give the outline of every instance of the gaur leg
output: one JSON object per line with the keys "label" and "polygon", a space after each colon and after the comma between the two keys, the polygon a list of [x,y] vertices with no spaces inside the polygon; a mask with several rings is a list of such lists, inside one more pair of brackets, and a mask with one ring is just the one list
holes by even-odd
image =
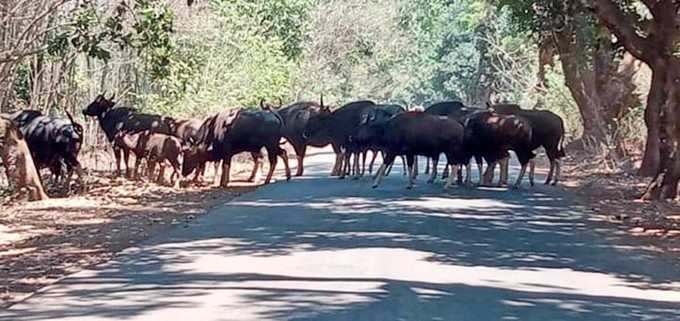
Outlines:
{"label": "gaur leg", "polygon": [[366,164],[368,153],[368,149],[365,149],[362,153],[362,161],[361,168],[360,177],[363,177],[366,171]]}
{"label": "gaur leg", "polygon": [[130,152],[128,149],[124,148],[122,152],[123,152],[123,159],[125,164],[126,172],[126,176],[127,178],[131,178],[131,172],[129,164],[129,160]]}
{"label": "gaur leg", "polygon": [[414,158],[413,169],[412,169],[414,174],[413,175],[414,180],[418,177],[419,173],[419,169],[418,164],[419,163],[418,158],[416,155]]}
{"label": "gaur leg", "polygon": [[354,179],[357,180],[361,178],[365,169],[366,152],[364,151],[362,152],[357,152],[355,158],[355,174]]}
{"label": "gaur leg", "polygon": [[555,174],[553,178],[553,182],[552,185],[555,186],[558,184],[561,173],[561,163],[559,159],[556,159],[555,162]]}
{"label": "gaur leg", "polygon": [[500,176],[500,178],[498,186],[508,185],[507,184],[509,176],[509,157],[504,159],[499,162]]}
{"label": "gaur leg", "polygon": [[[214,172],[213,185],[220,187],[222,187],[222,180],[224,180],[224,172],[221,177],[220,174],[220,167],[224,167],[223,162],[222,160],[216,160],[213,165],[214,167]],[[228,176],[227,178],[227,184],[228,182]]]}
{"label": "gaur leg", "polygon": [[377,150],[373,150],[372,157],[369,166],[369,174],[372,174],[375,161],[377,158],[378,152]]}
{"label": "gaur leg", "polygon": [[454,178],[455,177],[457,177],[459,172],[461,171],[459,165],[451,164],[449,164],[450,167],[452,172],[449,176],[446,183],[444,188],[447,189],[448,189],[453,186]]}
{"label": "gaur leg", "polygon": [[527,162],[523,162],[521,169],[516,182],[515,181],[514,188],[516,189],[520,187],[523,179],[526,172],[528,163]]}
{"label": "gaur leg", "polygon": [[286,150],[279,148],[279,150],[278,154],[282,159],[284,163],[285,171],[285,173],[287,181],[290,181],[292,175],[291,174],[291,170],[289,164],[289,159]]}
{"label": "gaur leg", "polygon": [[407,162],[407,166],[409,170],[409,182],[407,186],[407,189],[411,189],[415,186],[416,172],[417,161],[416,160],[417,156],[413,155],[406,155]]}
{"label": "gaur leg", "polygon": [[70,194],[71,190],[71,183],[74,172],[78,177],[77,181],[81,186],[81,188],[85,188],[85,172],[82,167],[80,163],[76,160],[72,162],[67,163],[67,174],[65,182],[66,186],[67,193]]}
{"label": "gaur leg", "polygon": [[159,166],[159,174],[157,179],[157,183],[160,185],[165,185],[165,171],[166,165],[164,161],[160,161],[158,162],[157,162]]}
{"label": "gaur leg", "polygon": [[554,159],[551,159],[550,162],[550,167],[548,175],[546,179],[545,184],[546,185],[550,184],[553,179],[556,162]]}
{"label": "gaur leg", "polygon": [[550,163],[550,169],[545,183],[546,185],[550,184],[554,180],[558,178],[556,172],[560,156],[559,147],[557,144],[553,145],[554,144],[543,145]]}
{"label": "gaur leg", "polygon": [[297,168],[295,176],[299,177],[303,175],[304,171],[304,159],[306,155],[307,146],[304,144],[296,143],[293,146],[295,150],[296,154],[297,162]]}
{"label": "gaur leg", "polygon": [[383,160],[383,163],[378,170],[375,177],[374,181],[373,188],[377,188],[380,184],[385,175],[387,168],[394,162],[396,155],[392,155],[388,153],[387,152]]}
{"label": "gaur leg", "polygon": [[250,154],[253,159],[254,165],[249,178],[248,177],[248,182],[254,182],[256,181],[256,177],[259,173],[258,168],[259,170],[262,165],[262,154],[258,152],[254,152]]}
{"label": "gaur leg", "polygon": [[481,179],[481,185],[483,185],[487,186],[491,185],[494,175],[495,168],[498,162],[499,161],[496,161],[489,163],[486,170],[483,175],[483,179]]}
{"label": "gaur leg", "polygon": [[[529,163],[529,178],[530,184],[532,187],[535,186],[534,177],[535,179],[535,169],[536,165],[534,160],[532,159]],[[552,165],[551,166],[552,168]]]}
{"label": "gaur leg", "polygon": [[430,159],[426,158],[426,162],[424,174],[430,174]]}
{"label": "gaur leg", "polygon": [[405,156],[402,155],[401,158],[403,169],[403,176],[405,176],[409,175],[409,172],[406,159]]}
{"label": "gaur leg", "polygon": [[346,150],[345,150],[342,155],[341,159],[342,159],[341,163],[342,165],[341,172],[339,178],[340,179],[344,179],[348,174],[350,170],[351,162],[351,153]]}
{"label": "gaur leg", "polygon": [[181,169],[181,165],[179,161],[178,157],[173,157],[175,158],[169,160],[170,164],[172,165],[173,171],[172,175],[171,176],[171,183],[175,189],[180,187],[180,182],[185,179],[182,175]]}
{"label": "gaur leg", "polygon": [[444,179],[448,178],[448,177],[450,173],[450,169],[448,164],[446,165],[445,166],[444,170],[442,174],[442,179]]}
{"label": "gaur leg", "polygon": [[[430,177],[428,181],[426,182],[429,184],[433,184],[436,179],[437,175],[437,170],[439,158],[439,155],[432,157],[432,172]],[[429,160],[427,163],[429,164]]]}
{"label": "gaur leg", "polygon": [[[394,162],[392,162],[387,168],[385,175],[388,176],[391,174],[392,169],[394,165]],[[384,152],[382,152],[382,155],[383,163],[386,157],[386,153]],[[395,159],[396,161],[396,156]],[[403,156],[402,159],[403,161]],[[405,165],[405,162],[404,163]]]}
{"label": "gaur leg", "polygon": [[224,188],[228,188],[228,187],[230,180],[230,168],[232,157],[232,155],[228,155],[223,159],[222,164],[222,173],[220,183],[220,187]]}
{"label": "gaur leg", "polygon": [[121,175],[121,149],[118,147],[114,146],[113,149],[114,156],[116,161],[116,171],[114,176],[116,177],[120,177]]}
{"label": "gaur leg", "polygon": [[200,182],[204,176],[206,167],[206,163],[201,163],[203,164],[198,165],[196,169],[195,170],[195,175],[191,182],[191,184],[197,185],[199,184],[199,180]]}
{"label": "gaur leg", "polygon": [[147,162],[147,171],[146,176],[147,176],[149,181],[152,182],[154,181],[155,177],[154,177],[156,165],[156,161],[152,159],[149,159]]}
{"label": "gaur leg", "polygon": [[479,182],[480,186],[482,184],[483,174],[484,173],[483,168],[483,158],[479,156],[476,156],[474,157],[477,164],[479,178]]}
{"label": "gaur leg", "polygon": [[141,158],[138,154],[135,158],[133,174],[132,175],[132,179],[137,179],[139,176],[139,168],[141,164]]}
{"label": "gaur leg", "polygon": [[466,169],[466,172],[465,185],[470,186],[472,185],[472,176],[471,178],[472,172],[472,165],[470,161],[468,160],[467,164],[464,165]]}
{"label": "gaur leg", "polygon": [[265,185],[270,183],[273,176],[273,174],[275,170],[278,158],[276,152],[268,152],[269,168],[267,176],[265,180]]}
{"label": "gaur leg", "polygon": [[331,176],[339,176],[342,169],[343,158],[344,154],[342,149],[334,144],[332,146],[334,152],[336,156],[335,162],[333,168],[331,172]]}

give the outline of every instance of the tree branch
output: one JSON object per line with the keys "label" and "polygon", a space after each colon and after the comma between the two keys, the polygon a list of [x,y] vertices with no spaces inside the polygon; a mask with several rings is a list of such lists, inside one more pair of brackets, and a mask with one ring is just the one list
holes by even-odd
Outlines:
{"label": "tree branch", "polygon": [[592,1],[582,0],[585,6],[593,12],[606,27],[610,29],[623,44],[627,50],[637,58],[643,61],[650,63],[655,58],[655,52],[652,45],[649,40],[638,35],[635,28],[636,20],[622,10],[616,3],[611,0],[598,0]]}

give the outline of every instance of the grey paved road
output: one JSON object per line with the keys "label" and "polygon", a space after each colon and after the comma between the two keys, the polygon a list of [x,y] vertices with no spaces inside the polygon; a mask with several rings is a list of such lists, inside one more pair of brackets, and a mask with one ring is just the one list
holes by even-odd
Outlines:
{"label": "grey paved road", "polygon": [[77,273],[8,310],[0,312],[0,321],[69,320],[328,320],[598,320],[680,320],[680,270],[675,259],[656,252],[608,225],[590,221],[582,206],[560,189],[541,187],[530,190],[512,191],[456,188],[445,194],[440,186],[419,185],[412,192],[405,189],[405,180],[399,175],[391,175],[378,190],[372,190],[370,180],[349,182],[326,178],[332,156],[320,152],[309,161],[311,177],[270,185],[211,211],[188,228],[180,228],[121,255],[118,259],[94,269]]}

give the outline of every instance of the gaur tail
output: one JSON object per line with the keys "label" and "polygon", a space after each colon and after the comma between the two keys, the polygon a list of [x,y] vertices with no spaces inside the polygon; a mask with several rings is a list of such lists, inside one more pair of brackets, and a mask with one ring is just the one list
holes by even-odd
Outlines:
{"label": "gaur tail", "polygon": [[560,138],[559,145],[558,156],[559,158],[566,157],[566,155],[564,147],[565,135],[565,131],[563,127],[562,129],[562,134]]}

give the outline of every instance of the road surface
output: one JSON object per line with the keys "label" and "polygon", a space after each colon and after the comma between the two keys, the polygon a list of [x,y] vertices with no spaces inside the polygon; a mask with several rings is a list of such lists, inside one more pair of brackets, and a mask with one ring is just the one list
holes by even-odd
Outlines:
{"label": "road surface", "polygon": [[680,271],[677,259],[661,254],[610,225],[591,221],[583,205],[559,188],[541,187],[516,191],[458,188],[445,193],[440,185],[426,185],[421,178],[415,190],[406,190],[403,176],[392,174],[377,191],[371,188],[371,180],[343,181],[326,177],[333,156],[320,151],[309,160],[308,177],[267,186],[211,211],[187,228],[180,228],[128,251],[107,264],[72,275],[31,298],[0,313],[0,321],[75,320],[203,320],[533,320],[542,321],[553,320],[680,320]]}

